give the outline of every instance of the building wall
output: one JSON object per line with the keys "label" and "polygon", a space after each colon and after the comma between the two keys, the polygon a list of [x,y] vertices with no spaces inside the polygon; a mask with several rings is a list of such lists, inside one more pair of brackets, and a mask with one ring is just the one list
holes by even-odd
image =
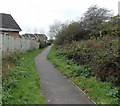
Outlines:
{"label": "building wall", "polygon": [[10,32],[10,36],[15,36],[15,37],[19,36],[19,32]]}
{"label": "building wall", "polygon": [[19,32],[13,31],[0,31],[0,32],[5,33],[11,36],[18,37],[19,37]]}

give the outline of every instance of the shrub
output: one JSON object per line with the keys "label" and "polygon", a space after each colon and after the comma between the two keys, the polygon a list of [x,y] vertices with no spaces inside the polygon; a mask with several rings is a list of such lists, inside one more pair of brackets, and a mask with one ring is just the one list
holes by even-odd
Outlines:
{"label": "shrub", "polygon": [[45,48],[48,44],[46,42],[39,39],[38,41],[39,43],[39,49]]}

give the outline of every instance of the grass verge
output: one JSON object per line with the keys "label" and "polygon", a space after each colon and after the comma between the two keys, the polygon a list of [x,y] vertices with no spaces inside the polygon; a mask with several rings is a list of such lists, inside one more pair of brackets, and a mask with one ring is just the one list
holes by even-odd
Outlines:
{"label": "grass verge", "polygon": [[[3,104],[44,104],[45,102],[44,97],[41,92],[40,90],[39,77],[36,71],[36,68],[34,60],[35,56],[39,54],[42,50],[38,49],[39,50],[35,50],[27,52],[23,54],[17,54],[17,56],[14,56],[7,60],[7,63],[4,59],[3,64],[4,64],[3,71],[3,80],[2,95],[3,93],[2,100]],[[9,67],[10,68],[5,68],[5,66]],[[8,64],[11,63],[10,65]],[[7,71],[5,70],[8,69]]]}
{"label": "grass verge", "polygon": [[[88,70],[87,69],[81,66],[78,66],[71,61],[73,60],[69,60],[64,57],[65,56],[59,55],[58,55],[56,50],[55,50],[54,46],[53,46],[50,51],[47,57],[49,61],[50,61],[54,64],[56,68],[62,72],[65,76],[70,79],[83,90],[86,94],[87,95],[94,101],[98,104],[118,104],[118,98],[120,97],[117,97],[118,92],[118,88],[117,87],[113,87],[111,83],[105,82],[101,82],[95,77],[87,77],[85,73],[84,75],[84,71]],[[77,71],[81,71],[82,72],[81,76],[80,74],[79,76]]]}

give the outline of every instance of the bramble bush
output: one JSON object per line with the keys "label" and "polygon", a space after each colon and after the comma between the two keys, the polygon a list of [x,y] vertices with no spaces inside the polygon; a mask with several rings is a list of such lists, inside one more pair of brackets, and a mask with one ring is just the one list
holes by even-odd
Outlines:
{"label": "bramble bush", "polygon": [[[92,76],[94,75],[99,79],[102,81],[107,81],[112,83],[117,86],[120,84],[119,80],[118,80],[120,76],[120,60],[118,42],[118,37],[113,37],[107,36],[96,40],[96,39],[87,40],[79,42],[74,42],[70,44],[65,44],[60,47],[58,47],[59,53],[58,51],[58,55],[65,55],[69,60],[73,59],[73,61],[77,64],[91,69],[88,73],[93,73],[89,75],[93,75]],[[73,70],[75,70],[77,74],[76,75],[80,74],[82,72],[78,72],[78,67],[77,67]],[[90,74],[86,74],[88,75]]]}

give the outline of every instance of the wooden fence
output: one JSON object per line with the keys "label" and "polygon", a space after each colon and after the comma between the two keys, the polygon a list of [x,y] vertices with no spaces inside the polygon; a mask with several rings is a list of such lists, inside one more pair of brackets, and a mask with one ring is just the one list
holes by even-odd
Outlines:
{"label": "wooden fence", "polygon": [[27,39],[14,37],[6,35],[1,34],[0,37],[0,57],[4,58],[5,57],[11,54],[11,53],[18,52],[26,52],[27,50],[31,50],[37,48],[39,48],[39,43],[37,41],[33,40],[29,40]]}

